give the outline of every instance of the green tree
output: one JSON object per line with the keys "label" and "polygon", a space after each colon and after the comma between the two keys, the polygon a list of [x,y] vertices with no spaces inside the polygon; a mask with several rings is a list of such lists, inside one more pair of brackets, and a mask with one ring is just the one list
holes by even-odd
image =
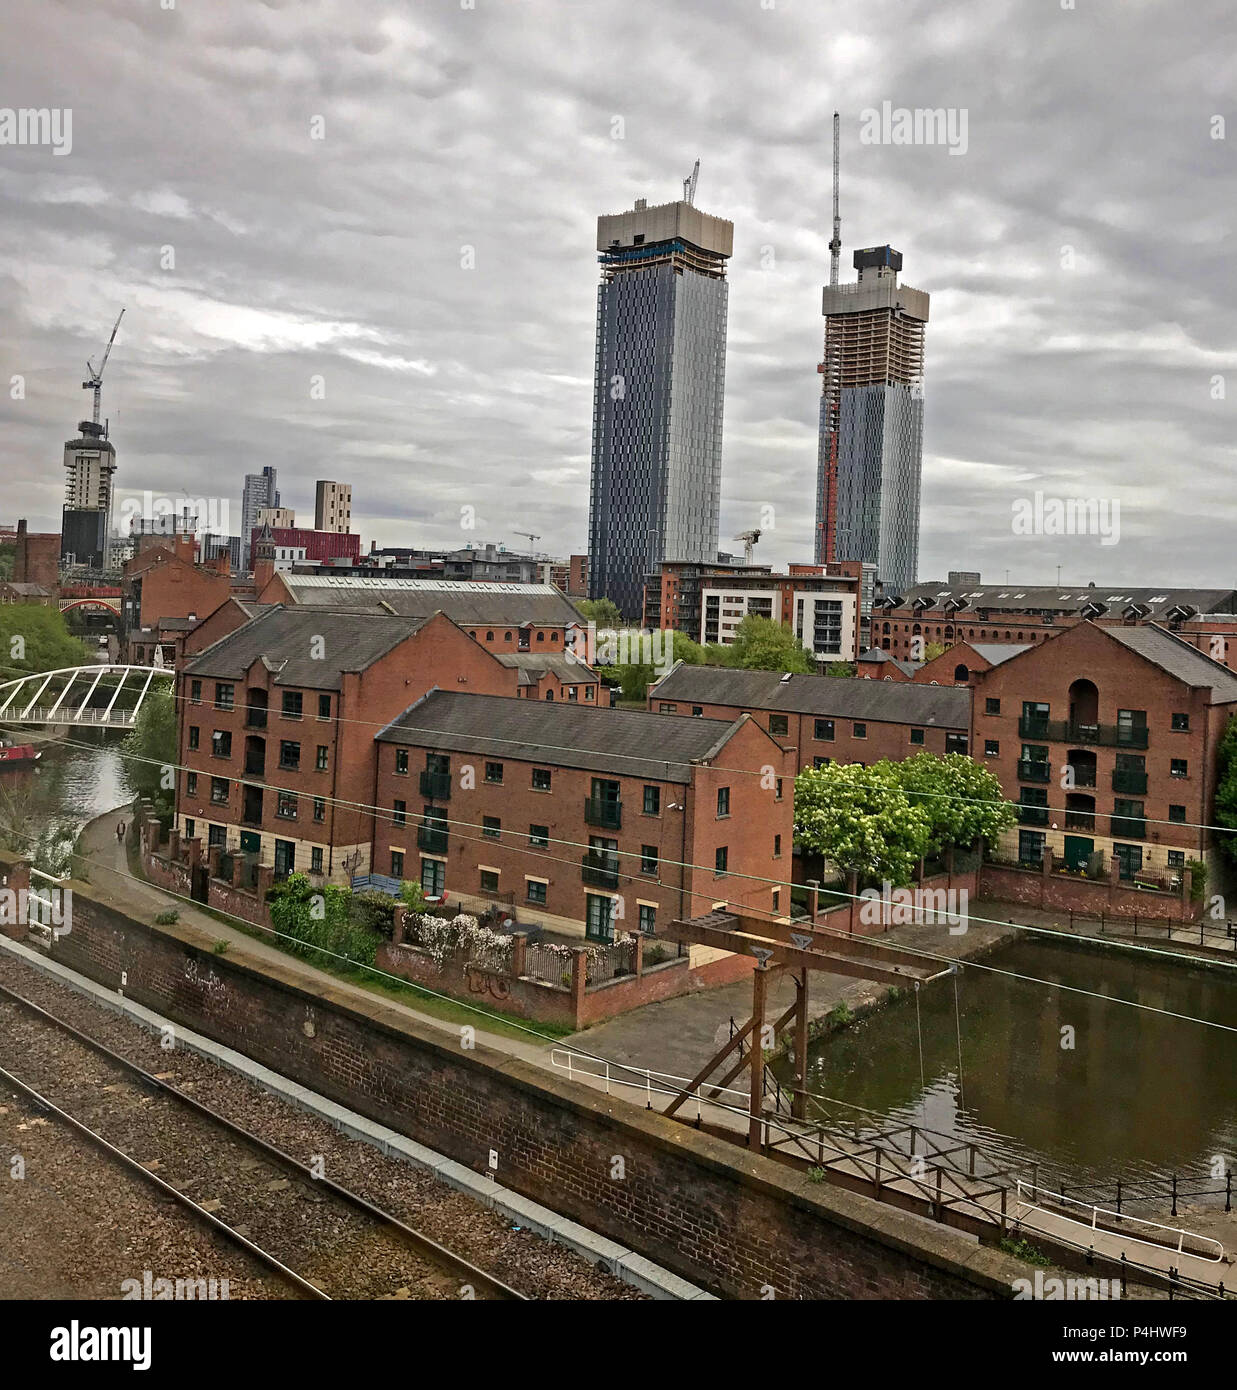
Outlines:
{"label": "green tree", "polygon": [[14,566],[16,546],[14,542],[0,545],[0,582],[9,581],[12,576]]}
{"label": "green tree", "polygon": [[86,645],[69,633],[64,617],[57,609],[36,604],[5,604],[0,607],[0,684],[26,672],[42,672],[88,664],[93,658]]}
{"label": "green tree", "polygon": [[729,648],[730,658],[725,664],[737,667],[799,673],[810,673],[815,671],[815,663],[812,656],[788,627],[765,618],[750,614],[741,620]]}
{"label": "green tree", "polygon": [[816,852],[837,870],[855,870],[863,881],[889,880],[899,886],[910,882],[915,867],[927,848],[931,827],[928,816],[906,796],[892,763],[880,762],[866,769],[857,764],[834,764],[802,770],[795,781],[794,830],[797,843]]}
{"label": "green tree", "polygon": [[947,645],[941,642],[933,641],[925,644],[923,651],[922,661],[926,663],[933,660],[942,655],[949,649]]}
{"label": "green tree", "polygon": [[586,599],[578,601],[575,605],[577,612],[588,622],[592,622],[600,629],[617,629],[623,626],[622,616],[615,602],[607,597],[593,600]]}
{"label": "green tree", "polygon": [[896,778],[913,803],[922,810],[929,822],[929,854],[940,855],[949,847],[970,848],[981,839],[991,842],[1016,823],[1016,810],[1005,797],[999,780],[992,772],[966,755],[954,753],[940,756],[926,751],[901,762],[890,765]]}
{"label": "green tree", "polygon": [[177,717],[174,697],[170,682],[162,682],[151,688],[141,706],[133,729],[125,738],[122,749],[126,774],[136,793],[152,801],[159,819],[166,824],[170,823],[174,809],[174,787],[169,785],[178,752]]}
{"label": "green tree", "polygon": [[318,967],[337,970],[349,962],[372,966],[380,937],[379,932],[366,923],[353,920],[352,894],[348,889],[335,885],[315,886],[305,874],[297,873],[270,890],[268,895],[272,924],[277,931],[295,939],[293,951]]}
{"label": "green tree", "polygon": [[835,662],[828,665],[825,672],[827,676],[834,678],[853,678],[856,673],[855,664],[846,662]]}
{"label": "green tree", "polygon": [[1216,824],[1225,829],[1217,838],[1218,847],[1230,863],[1237,864],[1237,716],[1233,716],[1227,725],[1217,751],[1217,783],[1214,805]]}

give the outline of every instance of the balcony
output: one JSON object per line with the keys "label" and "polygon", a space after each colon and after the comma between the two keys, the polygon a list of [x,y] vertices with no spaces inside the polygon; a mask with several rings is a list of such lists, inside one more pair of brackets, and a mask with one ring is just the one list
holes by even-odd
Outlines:
{"label": "balcony", "polygon": [[618,858],[615,854],[604,852],[599,853],[591,851],[582,856],[582,881],[585,885],[611,889],[617,889],[619,885]]}
{"label": "balcony", "polygon": [[1017,776],[1022,781],[1041,783],[1049,783],[1051,774],[1051,764],[1046,760],[1019,760]]}
{"label": "balcony", "polygon": [[450,774],[426,770],[421,772],[419,780],[419,787],[422,795],[432,800],[446,800],[450,798],[451,782]]}
{"label": "balcony", "polygon": [[1146,726],[1071,723],[1070,721],[1023,717],[1019,719],[1019,735],[1029,740],[1067,742],[1085,746],[1101,746],[1142,749],[1148,747],[1148,731]]}
{"label": "balcony", "polygon": [[1114,816],[1110,820],[1110,833],[1114,839],[1147,839],[1145,819]]}
{"label": "balcony", "polygon": [[1147,774],[1143,771],[1120,769],[1115,769],[1112,774],[1112,791],[1120,793],[1128,793],[1136,795],[1142,795],[1146,793],[1148,784]]}
{"label": "balcony", "polygon": [[611,829],[621,829],[621,802],[617,800],[586,798],[584,816],[586,824],[596,827]]}
{"label": "balcony", "polygon": [[1097,777],[1095,765],[1090,764],[1084,765],[1073,763],[1067,765],[1073,770],[1073,786],[1095,788],[1097,785]]}
{"label": "balcony", "polygon": [[1018,805],[1018,820],[1020,824],[1030,826],[1045,827],[1049,826],[1049,808],[1025,805]]}
{"label": "balcony", "polygon": [[448,829],[439,826],[428,824],[422,824],[417,830],[417,842],[418,848],[430,853],[443,854],[448,853]]}
{"label": "balcony", "polygon": [[249,706],[246,713],[246,727],[256,729],[267,729],[268,711],[266,707]]}
{"label": "balcony", "polygon": [[262,776],[265,772],[265,757],[264,753],[247,752],[245,757],[244,770],[246,775]]}
{"label": "balcony", "polygon": [[1094,835],[1096,826],[1096,817],[1094,812],[1072,811],[1067,811],[1064,820],[1064,826],[1067,831],[1072,830],[1083,831]]}

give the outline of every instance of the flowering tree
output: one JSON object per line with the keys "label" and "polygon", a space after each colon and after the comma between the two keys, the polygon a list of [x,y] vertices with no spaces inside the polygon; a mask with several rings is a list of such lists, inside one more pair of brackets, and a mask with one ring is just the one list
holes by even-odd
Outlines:
{"label": "flowering tree", "polygon": [[924,752],[902,762],[890,765],[912,804],[922,811],[930,823],[928,853],[940,854],[950,847],[970,848],[980,840],[993,841],[1016,823],[1016,810],[1005,797],[999,779],[988,769],[965,754],[948,754],[942,757],[928,752]]}
{"label": "flowering tree", "polygon": [[851,763],[804,769],[795,780],[794,835],[798,843],[821,854],[836,869],[856,871],[864,880],[888,879],[896,885],[909,883],[915,866],[928,847],[931,825],[928,815],[908,797],[898,781],[895,766],[884,761],[867,768]]}

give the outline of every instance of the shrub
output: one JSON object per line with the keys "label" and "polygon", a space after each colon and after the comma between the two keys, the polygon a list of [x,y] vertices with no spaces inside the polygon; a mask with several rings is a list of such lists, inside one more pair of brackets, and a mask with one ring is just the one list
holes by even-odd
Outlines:
{"label": "shrub", "polygon": [[157,914],[154,919],[155,925],[169,925],[176,924],[179,920],[179,914],[177,910],[173,909],[168,909]]}

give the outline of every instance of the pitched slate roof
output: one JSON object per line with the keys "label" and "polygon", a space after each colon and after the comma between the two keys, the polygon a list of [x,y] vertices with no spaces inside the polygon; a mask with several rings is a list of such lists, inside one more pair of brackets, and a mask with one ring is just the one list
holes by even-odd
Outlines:
{"label": "pitched slate roof", "polygon": [[375,612],[391,612],[406,617],[426,617],[439,610],[458,624],[470,625],[517,626],[523,623],[564,626],[585,621],[560,590],[553,585],[366,576],[343,574],[302,574],[285,572],[278,574],[294,603]]}
{"label": "pitched slate roof", "polygon": [[785,677],[776,672],[685,665],[679,664],[649,692],[659,700],[729,705],[744,709],[757,709],[962,730],[970,728],[970,688],[797,674]]}
{"label": "pitched slate roof", "polygon": [[[184,674],[241,681],[255,662],[262,659],[273,673],[275,684],[322,690],[339,690],[343,672],[363,671],[422,626],[427,620],[313,608],[275,606],[194,656],[184,667]],[[315,638],[321,638],[322,658],[314,657]]]}
{"label": "pitched slate roof", "polygon": [[999,665],[1026,650],[1033,644],[997,644],[968,642],[960,645],[965,645],[969,647],[993,666]]}
{"label": "pitched slate roof", "polygon": [[534,685],[547,673],[552,673],[566,684],[587,684],[600,683],[600,678],[592,668],[564,653],[537,652],[494,653],[495,658],[503,665],[518,669],[518,685]]}
{"label": "pitched slate roof", "polygon": [[1237,702],[1237,674],[1198,650],[1191,644],[1156,624],[1123,627],[1104,625],[1099,627],[1100,631],[1150,661],[1175,678],[1192,687],[1210,688],[1212,703]]}
{"label": "pitched slate roof", "polygon": [[1121,586],[1024,585],[1019,583],[950,586],[940,582],[927,582],[908,588],[897,595],[902,601],[900,607],[909,607],[918,599],[929,600],[934,611],[950,600],[965,601],[964,613],[986,610],[996,612],[1039,612],[1078,613],[1088,602],[1106,606],[1108,616],[1116,617],[1131,604],[1146,605],[1150,619],[1164,618],[1175,607],[1188,607],[1200,612],[1232,613],[1237,605],[1235,590],[1152,587],[1125,588]]}
{"label": "pitched slate roof", "polygon": [[690,782],[691,765],[716,757],[742,721],[667,717],[643,711],[605,709],[559,701],[541,701],[433,690],[376,735],[377,741],[467,753],[681,783]]}

